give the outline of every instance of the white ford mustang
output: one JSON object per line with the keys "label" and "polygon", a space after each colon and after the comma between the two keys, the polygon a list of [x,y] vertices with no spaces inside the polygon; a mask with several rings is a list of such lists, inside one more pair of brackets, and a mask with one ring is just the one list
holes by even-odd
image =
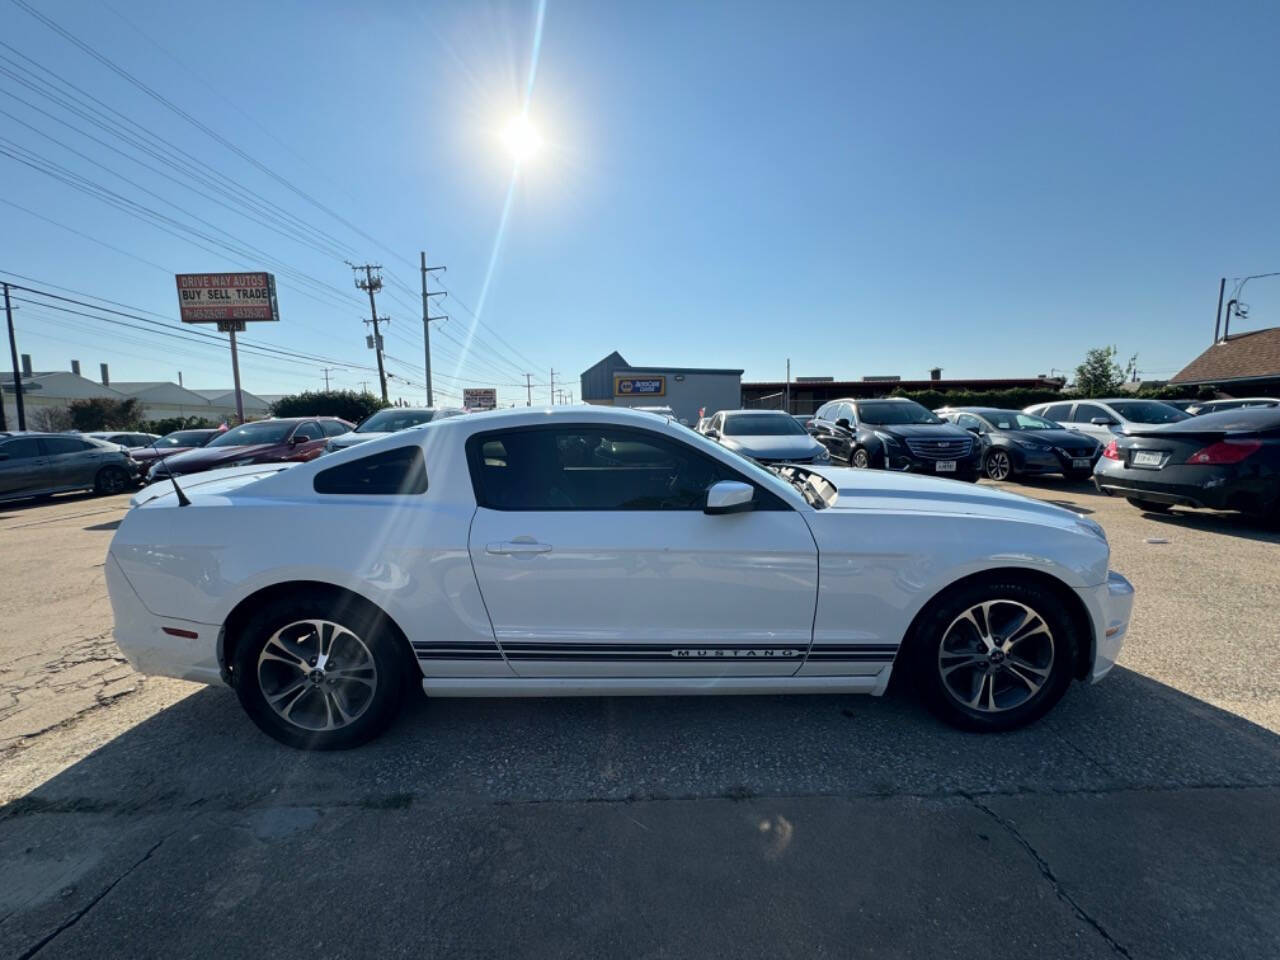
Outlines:
{"label": "white ford mustang", "polygon": [[141,491],[112,541],[106,567],[118,645],[141,672],[234,686],[246,711],[264,731],[290,746],[347,748],[371,738],[389,724],[410,677],[432,697],[736,693],[884,693],[893,667],[909,672],[930,707],[947,721],[976,730],[1007,730],[1043,716],[1075,679],[1098,680],[1114,665],[1131,612],[1132,587],[1108,568],[1109,548],[1099,525],[1058,507],[953,480],[831,467],[765,469],[670,421],[611,407],[492,412],[444,420],[285,469],[250,467],[205,473],[180,495],[165,481]]}

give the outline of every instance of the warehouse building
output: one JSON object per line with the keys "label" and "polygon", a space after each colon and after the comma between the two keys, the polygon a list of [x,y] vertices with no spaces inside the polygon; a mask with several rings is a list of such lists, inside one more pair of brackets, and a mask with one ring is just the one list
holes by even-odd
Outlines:
{"label": "warehouse building", "polygon": [[742,369],[697,368],[631,365],[616,350],[580,375],[581,399],[592,404],[634,407],[670,407],[679,419],[691,425],[695,424],[702,409],[709,414],[719,410],[735,409],[740,405]]}

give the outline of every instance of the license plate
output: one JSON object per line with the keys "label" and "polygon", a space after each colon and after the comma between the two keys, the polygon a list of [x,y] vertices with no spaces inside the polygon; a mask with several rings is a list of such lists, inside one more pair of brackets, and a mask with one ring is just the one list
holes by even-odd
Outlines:
{"label": "license plate", "polygon": [[1135,466],[1158,467],[1161,465],[1163,457],[1162,453],[1154,451],[1134,451],[1131,463]]}
{"label": "license plate", "polygon": [[937,472],[956,472],[956,461],[951,460],[949,461],[937,461],[935,467]]}
{"label": "license plate", "polygon": [[1072,459],[1072,465],[1073,469],[1088,469],[1091,465],[1091,461],[1086,458],[1084,459]]}

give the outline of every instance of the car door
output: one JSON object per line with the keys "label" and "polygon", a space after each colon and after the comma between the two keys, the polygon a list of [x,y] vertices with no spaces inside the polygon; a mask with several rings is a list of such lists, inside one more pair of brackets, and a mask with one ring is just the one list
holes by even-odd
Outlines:
{"label": "car door", "polygon": [[847,402],[837,403],[832,415],[832,443],[830,448],[832,456],[847,462],[851,461],[856,435],[858,419],[855,405]]}
{"label": "car door", "polygon": [[326,440],[324,432],[319,422],[315,421],[305,421],[297,426],[291,436],[292,449],[288,456],[288,460],[309,460],[321,454]]}
{"label": "car door", "polygon": [[1071,428],[1071,413],[1073,405],[1070,401],[1048,405],[1038,408],[1032,408],[1029,412],[1055,422],[1066,428]]}
{"label": "car door", "polygon": [[81,438],[66,436],[48,436],[41,439],[43,451],[47,458],[50,472],[55,484],[60,487],[93,487],[97,471],[108,461],[120,461],[115,448],[106,448]]}
{"label": "car door", "polygon": [[[474,569],[496,636],[515,672],[530,677],[719,677],[789,675],[797,670],[810,644],[817,586],[817,549],[802,516],[785,501],[718,460],[670,436],[638,428],[594,424],[564,424],[479,433],[468,441],[468,460],[478,505],[471,527],[469,547]],[[703,511],[708,487],[721,480],[748,482],[754,487],[754,510],[713,516]]]}
{"label": "car door", "polygon": [[[1105,408],[1095,403],[1079,402],[1075,405],[1068,427],[1095,438],[1104,446],[1114,437],[1113,425],[1117,423],[1116,417]],[[1091,421],[1095,419],[1105,419],[1109,424],[1096,424]]]}
{"label": "car door", "polygon": [[27,492],[35,493],[57,487],[49,467],[48,458],[44,454],[37,437],[16,437],[0,442],[0,496],[16,496]]}

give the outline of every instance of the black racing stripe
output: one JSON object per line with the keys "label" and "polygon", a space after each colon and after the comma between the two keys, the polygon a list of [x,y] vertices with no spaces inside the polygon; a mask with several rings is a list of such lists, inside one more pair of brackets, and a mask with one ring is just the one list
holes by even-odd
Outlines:
{"label": "black racing stripe", "polygon": [[468,653],[458,652],[430,653],[418,652],[415,657],[420,660],[454,660],[471,661],[476,660],[499,661],[503,659],[501,653],[495,652],[480,652]]}
{"label": "black racing stripe", "polygon": [[580,662],[647,661],[681,663],[706,662],[753,662],[770,661],[800,663],[804,658],[802,654],[790,656],[759,656],[755,657],[735,656],[677,656],[671,653],[641,652],[633,654],[621,653],[598,653],[587,655],[576,655],[572,653],[541,653],[537,652],[529,653],[507,651],[507,659],[514,661],[576,661]]}
{"label": "black racing stripe", "polygon": [[501,645],[505,650],[588,651],[613,652],[633,650],[642,651],[667,651],[675,649],[717,649],[750,650],[807,649],[808,641],[789,644],[781,642],[769,643],[765,642],[743,643],[693,642],[641,643],[617,642],[585,642],[581,643],[567,642],[517,641],[504,640]]}
{"label": "black racing stripe", "polygon": [[885,652],[892,653],[899,649],[899,644],[845,644],[841,645],[827,644],[816,644],[811,648],[813,652]]}
{"label": "black racing stripe", "polygon": [[872,655],[842,655],[836,656],[810,655],[805,662],[875,662],[890,663],[894,659],[880,654]]}
{"label": "black racing stripe", "polygon": [[498,650],[498,645],[493,641],[438,642],[422,641],[416,641],[411,644],[415,649],[484,650]]}

